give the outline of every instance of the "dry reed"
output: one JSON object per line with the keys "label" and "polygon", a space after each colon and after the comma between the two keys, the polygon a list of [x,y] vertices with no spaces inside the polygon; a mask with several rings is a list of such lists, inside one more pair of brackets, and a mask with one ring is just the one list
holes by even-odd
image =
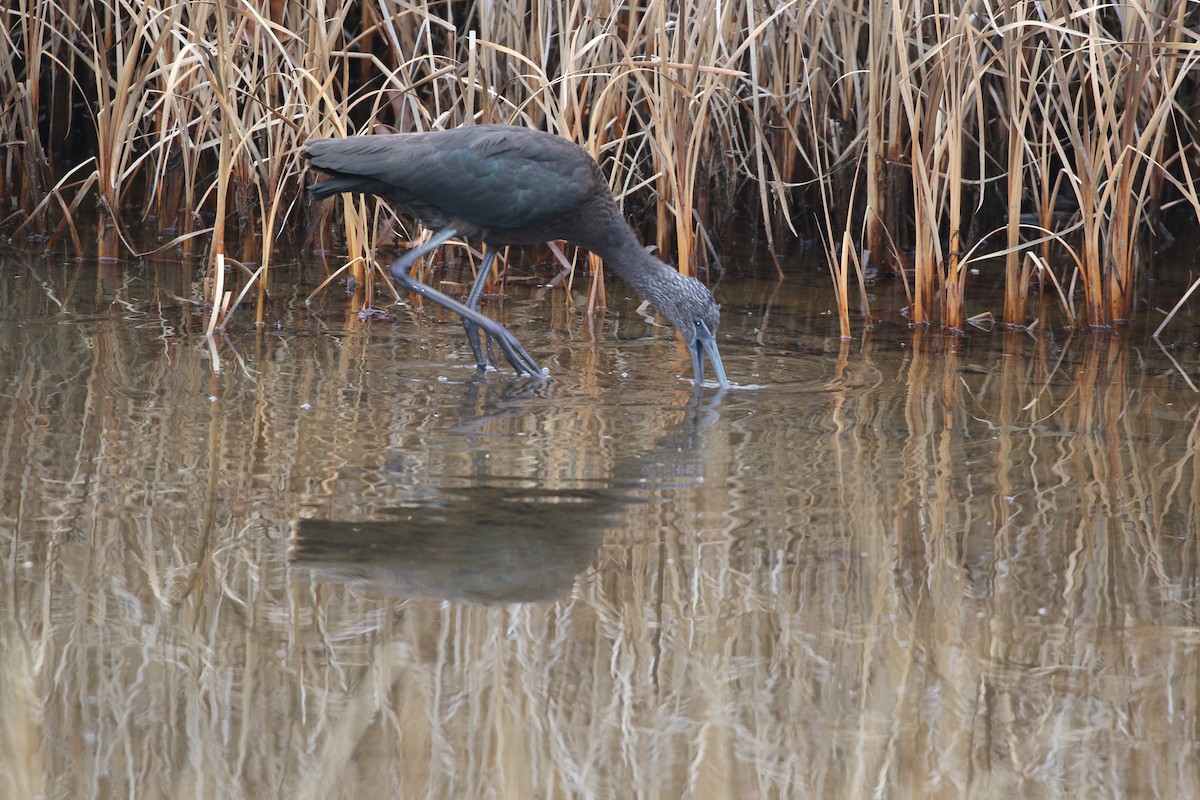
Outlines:
{"label": "dry reed", "polygon": [[[947,6],[935,2],[749,3],[637,4],[552,0],[457,4],[356,3],[351,0],[193,4],[107,0],[17,0],[0,13],[0,188],[6,203],[0,229],[54,247],[67,236],[78,253],[92,252],[77,218],[89,202],[101,209],[96,250],[101,257],[202,247],[209,266],[203,289],[220,325],[229,309],[216,286],[235,287],[227,302],[253,295],[261,323],[277,241],[299,245],[297,234],[341,216],[347,231],[343,249],[369,301],[375,292],[369,258],[379,228],[369,207],[352,201],[313,208],[299,199],[307,176],[298,150],[308,136],[507,122],[549,129],[580,142],[603,162],[626,209],[655,232],[659,251],[689,274],[715,266],[728,225],[739,218],[763,229],[778,267],[785,238],[817,232],[827,241],[833,280],[842,288],[853,265],[867,319],[864,266],[897,272],[910,288],[912,320],[960,330],[967,315],[970,266],[1003,255],[1004,323],[1021,327],[1038,315],[1028,304],[1032,280],[1049,272],[1069,323],[1104,328],[1127,320],[1166,208],[1200,218],[1197,194],[1197,9],[1183,0],[1142,5],[1014,2]],[[850,302],[844,297],[839,310],[848,331]],[[231,272],[218,280],[219,254]]]}

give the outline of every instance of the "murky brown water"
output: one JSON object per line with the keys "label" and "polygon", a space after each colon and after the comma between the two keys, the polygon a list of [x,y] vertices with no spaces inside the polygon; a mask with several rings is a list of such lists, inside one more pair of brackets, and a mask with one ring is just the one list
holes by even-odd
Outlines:
{"label": "murky brown water", "polygon": [[102,268],[0,260],[0,797],[550,798],[1200,797],[1200,394],[1200,351],[1187,345],[1166,356],[1143,336],[977,333],[959,340],[888,326],[840,343],[820,273],[808,284],[731,278],[718,291],[726,306],[720,341],[734,389],[692,401],[687,354],[666,329],[650,327],[618,287],[610,315],[595,324],[521,291],[494,312],[513,328],[554,379],[531,390],[507,370],[477,378],[458,324],[415,320],[406,310],[365,326],[338,297],[305,311],[314,273],[277,292],[281,331],[238,330],[209,344],[186,269]]}

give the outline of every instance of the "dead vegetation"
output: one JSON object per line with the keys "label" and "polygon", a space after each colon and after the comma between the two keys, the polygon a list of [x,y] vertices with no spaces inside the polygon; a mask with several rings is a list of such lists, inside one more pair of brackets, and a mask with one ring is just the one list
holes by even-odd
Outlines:
{"label": "dead vegetation", "polygon": [[[817,237],[826,249],[846,335],[851,332],[850,306],[870,322],[863,270],[890,271],[906,281],[912,321],[962,329],[972,268],[989,258],[1002,262],[1004,308],[984,309],[1014,327],[1038,318],[1030,304],[1048,297],[1070,326],[1108,328],[1129,318],[1165,212],[1174,207],[1183,220],[1200,217],[1197,189],[1198,8],[1182,0],[1144,5],[1015,2],[947,7],[934,3],[835,2],[636,4],[564,0],[437,4],[330,0],[209,3],[105,0],[15,0],[0,16],[0,232],[14,241],[114,258],[131,253],[193,251],[207,259],[203,292],[218,326],[234,303],[255,297],[261,323],[276,243],[299,248],[337,216],[346,230],[337,250],[364,279],[381,217],[360,200],[314,207],[303,202],[300,145],[310,136],[507,122],[552,130],[583,144],[604,164],[615,190],[668,259],[690,274],[712,269],[733,220],[760,228],[778,266],[793,237]],[[98,225],[82,225],[97,208]]]}

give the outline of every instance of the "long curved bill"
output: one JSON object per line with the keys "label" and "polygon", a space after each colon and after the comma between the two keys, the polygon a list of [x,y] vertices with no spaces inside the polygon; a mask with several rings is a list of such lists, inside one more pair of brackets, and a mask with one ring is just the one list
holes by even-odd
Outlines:
{"label": "long curved bill", "polygon": [[716,378],[722,389],[730,387],[728,382],[714,334],[702,321],[696,320],[695,329],[696,336],[690,351],[696,386],[702,386],[704,378],[704,365],[703,358],[705,354],[713,366]]}

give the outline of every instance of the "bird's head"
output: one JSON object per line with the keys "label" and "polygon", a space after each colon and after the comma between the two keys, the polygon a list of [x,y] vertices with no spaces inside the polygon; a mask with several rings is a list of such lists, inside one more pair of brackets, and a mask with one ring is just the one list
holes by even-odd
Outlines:
{"label": "bird's head", "polygon": [[717,380],[723,389],[729,386],[716,341],[716,334],[720,320],[720,309],[708,288],[698,280],[672,271],[674,287],[651,302],[683,335],[691,356],[696,384],[700,386],[703,382],[704,370],[703,358],[706,354],[713,366]]}

